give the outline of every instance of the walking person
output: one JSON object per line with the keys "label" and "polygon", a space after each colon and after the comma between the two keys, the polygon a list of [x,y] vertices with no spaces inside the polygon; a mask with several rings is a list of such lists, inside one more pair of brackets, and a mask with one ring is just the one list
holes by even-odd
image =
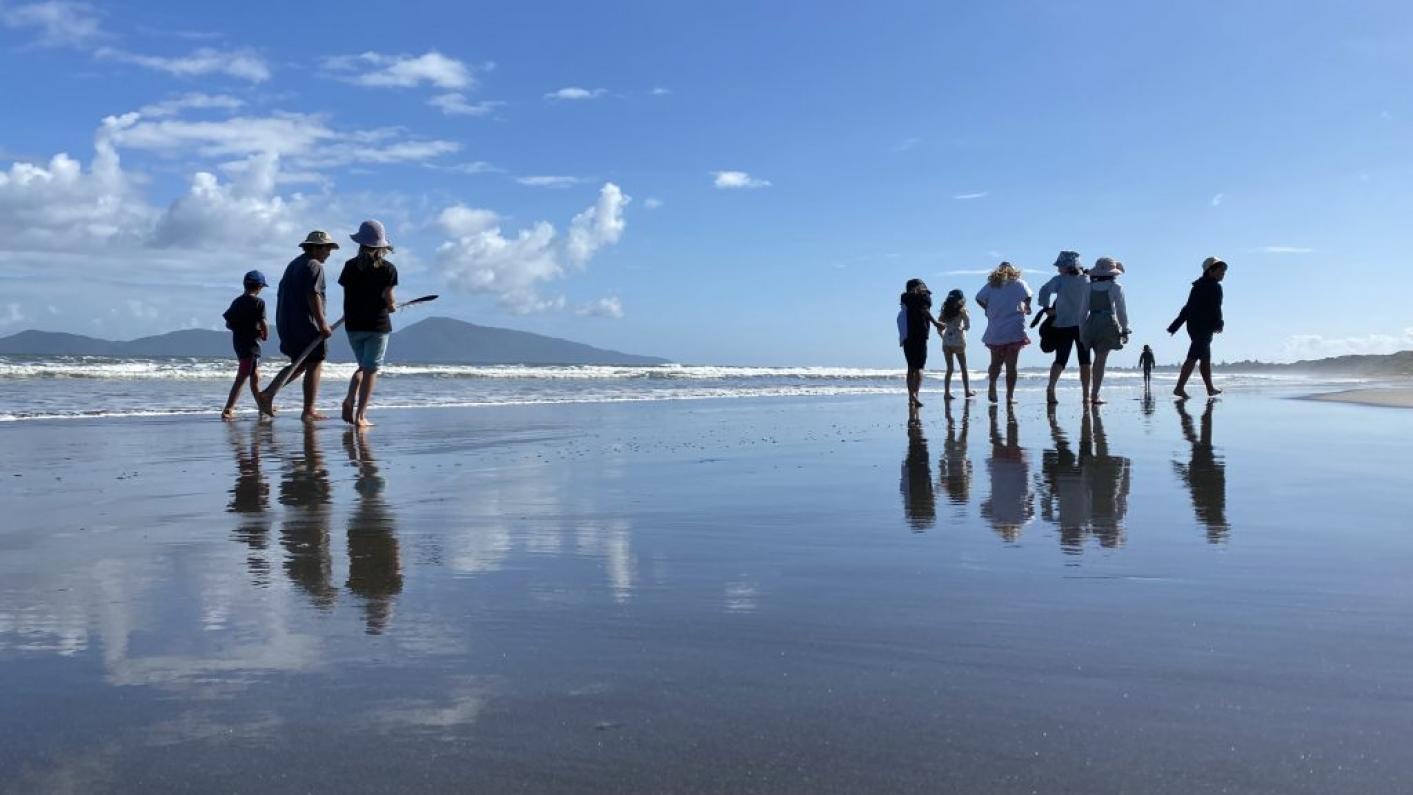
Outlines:
{"label": "walking person", "polygon": [[[272,382],[270,386],[280,386],[303,373],[303,409],[301,418],[307,422],[328,419],[315,409],[322,365],[327,355],[327,340],[333,333],[326,319],[324,262],[338,246],[326,232],[317,230],[310,233],[301,245],[303,253],[288,264],[278,286],[276,320],[281,352],[292,360]],[[273,396],[267,388],[260,398],[262,413],[274,415]],[[296,371],[294,363],[311,344],[318,343]]]}
{"label": "walking person", "polygon": [[1149,345],[1145,344],[1140,355],[1139,364],[1142,371],[1145,391],[1146,395],[1151,388],[1151,384],[1152,372],[1156,364],[1155,357]]}
{"label": "walking person", "polygon": [[398,283],[397,268],[385,257],[393,251],[382,223],[376,220],[366,220],[352,239],[359,244],[358,254],[346,262],[338,281],[344,289],[344,317],[347,334],[357,365],[349,383],[347,395],[342,405],[342,420],[361,428],[373,426],[366,414],[392,329],[390,317],[396,306],[394,291]]}
{"label": "walking person", "polygon": [[951,385],[954,365],[959,368],[965,397],[970,398],[977,394],[969,388],[969,376],[966,355],[966,333],[970,328],[970,317],[965,305],[966,300],[962,290],[952,289],[944,301],[939,317],[944,357],[946,362],[945,381],[945,400],[952,400]]}
{"label": "walking person", "polygon": [[1081,340],[1080,329],[1081,317],[1080,308],[1083,297],[1088,289],[1089,279],[1080,264],[1078,252],[1061,251],[1055,263],[1058,273],[1041,288],[1039,295],[1039,306],[1053,313],[1051,326],[1055,333],[1055,359],[1051,367],[1047,393],[1047,404],[1057,405],[1056,386],[1070,359],[1072,349],[1077,349],[1082,401],[1087,402],[1089,397],[1091,357],[1089,346]]}
{"label": "walking person", "polygon": [[931,315],[932,300],[930,291],[922,280],[914,278],[907,281],[900,299],[901,308],[897,320],[900,345],[903,349],[907,365],[907,384],[910,410],[923,405],[919,397],[927,356],[927,348],[932,328],[936,327],[940,331],[942,327]]}
{"label": "walking person", "polygon": [[227,327],[232,333],[233,348],[238,360],[237,374],[220,417],[224,420],[234,419],[234,408],[243,387],[248,378],[252,394],[258,407],[262,401],[259,386],[258,363],[261,352],[260,342],[268,339],[265,302],[258,295],[267,284],[265,276],[259,270],[251,270],[243,278],[243,293],[234,300],[223,315]]}
{"label": "walking person", "polygon": [[983,339],[991,353],[991,363],[988,371],[989,381],[988,399],[993,403],[998,402],[997,383],[1003,364],[1007,375],[1007,404],[1014,404],[1014,390],[1017,378],[1017,363],[1020,350],[1030,342],[1025,329],[1025,317],[1031,313],[1031,290],[1021,278],[1021,271],[1008,262],[1003,262],[988,275],[987,283],[977,294],[975,302],[985,310],[988,323]]}
{"label": "walking person", "polygon": [[1100,257],[1089,274],[1091,283],[1083,295],[1080,309],[1082,321],[1081,334],[1083,342],[1091,348],[1093,355],[1091,403],[1096,405],[1104,403],[1100,395],[1108,355],[1111,351],[1122,349],[1130,334],[1123,290],[1116,278],[1126,271],[1121,263],[1108,257]]}
{"label": "walking person", "polygon": [[1185,387],[1194,367],[1200,364],[1200,373],[1209,396],[1215,396],[1223,392],[1213,385],[1211,373],[1211,344],[1213,335],[1222,333],[1224,326],[1222,311],[1223,293],[1221,282],[1229,269],[1227,263],[1216,257],[1207,257],[1202,266],[1202,276],[1193,282],[1188,299],[1178,316],[1167,329],[1169,334],[1175,334],[1185,323],[1190,340],[1190,346],[1173,393],[1180,398],[1188,398]]}

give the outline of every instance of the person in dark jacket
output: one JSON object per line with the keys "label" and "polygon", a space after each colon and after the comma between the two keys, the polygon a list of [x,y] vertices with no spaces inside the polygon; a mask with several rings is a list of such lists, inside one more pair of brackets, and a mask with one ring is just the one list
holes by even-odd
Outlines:
{"label": "person in dark jacket", "polygon": [[904,351],[907,364],[907,384],[910,409],[922,406],[919,396],[927,357],[927,347],[933,327],[942,330],[942,325],[931,316],[931,292],[921,279],[909,279],[900,298],[900,310],[898,318],[899,342]]}
{"label": "person in dark jacket", "polygon": [[1173,394],[1187,399],[1185,386],[1195,366],[1200,363],[1200,373],[1209,395],[1216,396],[1222,391],[1213,385],[1211,373],[1211,343],[1214,334],[1221,333],[1224,328],[1222,311],[1223,291],[1220,283],[1224,278],[1228,269],[1227,263],[1217,257],[1208,257],[1203,264],[1203,276],[1193,283],[1187,302],[1177,317],[1167,329],[1169,334],[1175,334],[1185,323],[1191,343]]}

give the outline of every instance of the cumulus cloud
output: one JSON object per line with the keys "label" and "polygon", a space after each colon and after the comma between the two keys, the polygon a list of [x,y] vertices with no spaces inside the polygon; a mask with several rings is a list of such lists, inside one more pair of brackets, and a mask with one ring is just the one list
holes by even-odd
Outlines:
{"label": "cumulus cloud", "polygon": [[96,10],[88,3],[52,0],[45,2],[40,2],[0,8],[0,20],[6,27],[14,29],[33,29],[39,34],[36,43],[43,46],[82,47],[107,37]]}
{"label": "cumulus cloud", "polygon": [[550,175],[519,176],[514,180],[521,185],[535,187],[566,188],[582,183],[581,178],[572,176]]}
{"label": "cumulus cloud", "polygon": [[1316,334],[1293,335],[1287,338],[1284,347],[1286,357],[1297,360],[1313,359],[1344,355],[1365,354],[1388,354],[1413,349],[1413,328],[1406,328],[1399,334],[1374,333],[1360,336],[1332,337]]}
{"label": "cumulus cloud", "polygon": [[453,92],[434,96],[427,100],[427,104],[447,115],[474,116],[484,116],[492,113],[504,103],[496,101],[486,101],[470,102],[464,94]]}
{"label": "cumulus cloud", "polygon": [[406,55],[388,55],[372,52],[351,56],[337,56],[323,59],[325,69],[342,75],[349,81],[362,86],[410,88],[425,84],[439,88],[452,90],[469,88],[474,82],[472,70],[464,63],[434,50],[418,56]]}
{"label": "cumulus cloud", "polygon": [[768,187],[772,185],[770,181],[756,178],[743,171],[728,170],[712,172],[714,179],[714,186],[719,189],[752,189]]}
{"label": "cumulus cloud", "polygon": [[575,314],[584,317],[602,317],[614,319],[621,319],[624,315],[621,299],[616,296],[608,296],[581,306],[575,309]]}
{"label": "cumulus cloud", "polygon": [[514,312],[523,313],[564,309],[564,297],[542,297],[540,288],[563,277],[570,268],[583,267],[599,248],[618,242],[625,228],[623,211],[630,200],[616,184],[605,183],[595,204],[572,218],[567,236],[561,241],[553,225],[542,220],[507,237],[501,227],[501,217],[493,211],[457,205],[442,210],[437,225],[449,239],[436,250],[449,283],[466,292],[495,295],[501,305]]}
{"label": "cumulus cloud", "polygon": [[89,246],[145,237],[157,214],[137,196],[131,180],[123,173],[117,152],[110,142],[100,138],[96,144],[95,156],[88,169],[66,153],[55,154],[46,164],[16,162],[0,174],[0,238],[6,250],[74,250]]}
{"label": "cumulus cloud", "polygon": [[199,172],[194,175],[187,193],[176,200],[159,218],[154,230],[152,241],[157,247],[192,246],[208,246],[213,241],[251,240],[250,247],[256,249],[269,245],[287,249],[290,241],[302,237],[306,210],[304,197],[298,193],[289,201],[275,193],[279,169],[278,157],[273,154],[262,154],[250,158],[238,172],[239,178],[223,183],[211,172]]}
{"label": "cumulus cloud", "polygon": [[553,100],[576,101],[595,99],[607,93],[603,88],[590,89],[574,86],[570,86],[545,94],[543,98]]}
{"label": "cumulus cloud", "polygon": [[271,70],[263,58],[250,49],[223,50],[212,48],[202,48],[184,56],[167,57],[135,53],[112,47],[103,47],[94,53],[99,58],[133,65],[182,77],[192,77],[217,74],[243,79],[255,83],[264,82],[270,78]]}

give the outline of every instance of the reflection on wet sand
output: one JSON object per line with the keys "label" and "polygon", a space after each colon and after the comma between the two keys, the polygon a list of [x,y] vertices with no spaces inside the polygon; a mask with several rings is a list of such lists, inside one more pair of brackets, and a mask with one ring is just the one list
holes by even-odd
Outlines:
{"label": "reflection on wet sand", "polygon": [[349,518],[347,533],[348,555],[348,576],[345,587],[363,600],[365,631],[369,634],[379,634],[387,627],[391,617],[394,597],[401,593],[403,582],[399,545],[394,524],[394,518],[383,495],[386,483],[374,458],[366,432],[349,430],[345,433],[343,441],[349,460],[357,469],[355,485],[358,500]]}
{"label": "reflection on wet sand", "polygon": [[1119,546],[1123,541],[1123,525],[1127,512],[1131,481],[1132,466],[1129,458],[1111,454],[1100,411],[1086,412],[1082,417],[1080,463],[1090,495],[1091,517],[1090,531],[1101,547],[1111,548]]}
{"label": "reflection on wet sand", "polygon": [[1196,430],[1184,400],[1179,400],[1175,404],[1180,420],[1183,437],[1192,445],[1189,462],[1172,461],[1174,471],[1189,490],[1196,517],[1207,529],[1207,538],[1210,543],[1222,543],[1227,539],[1230,529],[1226,515],[1226,472],[1224,459],[1218,455],[1213,445],[1213,412],[1217,401],[1209,399],[1201,416],[1200,432]]}
{"label": "reflection on wet sand", "polygon": [[1003,438],[999,424],[999,408],[993,404],[989,409],[990,440],[992,447],[991,454],[986,463],[990,482],[990,496],[981,505],[981,514],[1001,538],[1009,542],[1017,541],[1023,528],[1034,516],[1033,495],[1030,488],[1028,462],[1025,451],[1019,444],[1019,425],[1013,409],[1007,408],[1006,430]]}
{"label": "reflection on wet sand", "polygon": [[968,441],[970,402],[966,400],[963,404],[960,432],[958,432],[952,409],[952,403],[948,402],[945,407],[947,433],[939,466],[941,473],[941,482],[949,503],[955,506],[964,506],[969,503],[971,495],[972,465],[968,456]]}
{"label": "reflection on wet sand", "polygon": [[269,425],[258,424],[246,435],[233,423],[227,426],[228,438],[234,451],[237,474],[230,495],[227,512],[239,515],[239,523],[234,532],[235,538],[251,548],[247,560],[247,567],[255,584],[262,587],[269,584],[269,565],[264,556],[270,528],[269,503],[270,486],[261,469],[261,446],[268,443],[271,437]]}
{"label": "reflection on wet sand", "polygon": [[902,496],[905,519],[914,532],[924,532],[935,525],[936,517],[935,494],[932,478],[928,445],[921,422],[914,407],[907,426],[908,448],[901,467],[900,490]]}
{"label": "reflection on wet sand", "polygon": [[335,602],[335,590],[331,584],[332,566],[329,544],[329,508],[331,501],[331,483],[320,449],[315,423],[304,423],[302,453],[286,460],[280,487],[279,502],[286,508],[281,530],[281,543],[286,553],[284,568],[289,579],[306,592],[317,607],[329,609]]}

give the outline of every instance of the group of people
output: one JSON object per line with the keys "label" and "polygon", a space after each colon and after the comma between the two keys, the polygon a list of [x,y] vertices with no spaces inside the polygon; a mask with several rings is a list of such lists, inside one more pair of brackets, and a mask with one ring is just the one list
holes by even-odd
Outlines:
{"label": "group of people", "polygon": [[[224,316],[239,364],[235,379],[221,418],[233,419],[235,405],[247,381],[262,417],[276,414],[274,399],[281,386],[297,377],[303,376],[303,420],[312,422],[327,419],[315,407],[323,364],[328,354],[328,341],[339,324],[328,321],[324,264],[339,245],[326,232],[315,230],[299,245],[304,252],[287,265],[278,285],[276,323],[281,352],[291,360],[264,391],[260,388],[258,368],[262,341],[268,340],[269,330],[261,292],[269,283],[258,269],[244,274],[243,293],[233,301]],[[342,405],[342,420],[358,428],[372,426],[366,415],[392,329],[390,316],[396,309],[397,268],[387,257],[393,250],[382,222],[368,219],[351,238],[359,247],[356,255],[345,262],[337,282],[344,288],[342,321],[357,364]]]}
{"label": "group of people", "polygon": [[[1057,404],[1056,387],[1073,354],[1078,360],[1082,399],[1086,405],[1104,403],[1101,392],[1109,354],[1126,346],[1131,333],[1124,291],[1119,279],[1125,272],[1124,264],[1110,257],[1100,257],[1086,270],[1075,251],[1061,251],[1055,262],[1056,273],[1039,291],[1040,314],[1028,323],[1031,328],[1038,326],[1042,350],[1054,353],[1046,392],[1048,404]],[[954,368],[960,369],[964,397],[973,397],[966,364],[966,335],[971,325],[964,292],[951,289],[936,317],[932,316],[932,294],[922,279],[909,279],[901,296],[898,318],[899,342],[906,358],[909,408],[921,407],[920,392],[932,330],[939,333],[946,362],[944,398],[953,399],[951,385]],[[1033,314],[1031,289],[1015,266],[1004,261],[990,273],[974,300],[985,313],[987,324],[982,340],[990,352],[988,399],[998,403],[998,380],[1005,369],[1007,403],[1014,403],[1019,353],[1030,343],[1026,319]],[[1211,377],[1211,341],[1223,328],[1221,284],[1229,265],[1218,257],[1207,257],[1179,315],[1167,329],[1172,335],[1185,325],[1191,342],[1173,394],[1186,399],[1186,385],[1195,368],[1199,371],[1209,396],[1220,394]],[[1145,345],[1139,361],[1147,388],[1156,362],[1150,346]]]}

